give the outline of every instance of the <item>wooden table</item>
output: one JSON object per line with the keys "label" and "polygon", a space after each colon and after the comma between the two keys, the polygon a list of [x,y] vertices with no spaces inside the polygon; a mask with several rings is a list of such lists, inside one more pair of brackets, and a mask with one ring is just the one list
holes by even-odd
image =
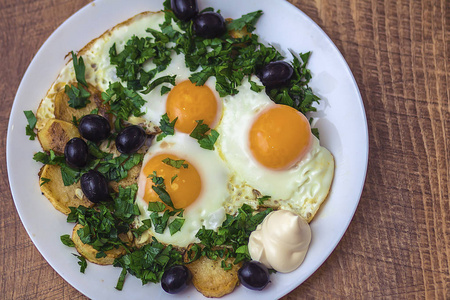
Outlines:
{"label": "wooden table", "polygon": [[[345,57],[359,86],[365,106],[369,128],[370,146],[369,164],[366,182],[359,206],[347,232],[335,250],[323,265],[303,284],[288,295],[284,299],[361,299],[376,298],[441,299],[450,298],[450,162],[450,2],[446,0],[401,0],[393,1],[371,0],[290,0],[314,20],[330,37]],[[51,268],[38,252],[22,226],[11,197],[7,176],[5,157],[6,134],[9,114],[17,88],[26,69],[38,49],[53,31],[67,18],[90,1],[86,0],[34,0],[0,0],[0,50],[1,70],[0,75],[1,107],[1,175],[0,183],[2,204],[0,208],[0,299],[86,299],[83,295],[68,284]]]}

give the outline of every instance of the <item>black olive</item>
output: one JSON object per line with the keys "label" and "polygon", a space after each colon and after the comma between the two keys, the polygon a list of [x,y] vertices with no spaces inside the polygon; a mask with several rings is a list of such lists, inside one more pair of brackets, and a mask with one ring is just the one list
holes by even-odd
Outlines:
{"label": "black olive", "polygon": [[145,142],[146,138],[146,133],[141,127],[136,125],[132,125],[121,130],[116,138],[116,147],[118,151],[124,154],[130,154],[134,153],[140,149]]}
{"label": "black olive", "polygon": [[193,28],[196,35],[205,38],[209,38],[209,39],[217,37],[225,33],[226,29],[225,19],[219,14],[215,12],[208,11],[200,14],[195,17],[193,24]]}
{"label": "black olive", "polygon": [[174,294],[179,292],[188,286],[192,278],[192,274],[186,266],[182,265],[177,265],[171,267],[164,272],[161,279],[161,286],[167,293]]}
{"label": "black olive", "polygon": [[294,71],[291,65],[284,61],[274,61],[276,62],[271,62],[262,68],[258,74],[259,78],[264,85],[269,88],[279,87],[284,85],[288,83],[292,76]]}
{"label": "black olive", "polygon": [[261,263],[256,261],[250,261],[245,263],[244,263],[242,267],[238,270],[238,277],[242,285],[250,289],[255,290],[261,290],[265,288],[269,282],[269,273],[267,267]]}
{"label": "black olive", "polygon": [[96,203],[103,201],[107,201],[111,200],[111,196],[109,194],[108,183],[105,177],[99,172],[95,170],[91,170],[81,176],[80,181],[82,190],[84,194],[91,202]]}
{"label": "black olive", "polygon": [[64,150],[65,160],[68,165],[73,168],[81,168],[85,166],[87,162],[88,156],[88,147],[86,143],[83,139],[79,138],[73,138],[67,142]]}
{"label": "black olive", "polygon": [[89,114],[91,115],[86,115],[82,117],[79,123],[78,129],[82,137],[90,141],[97,142],[105,139],[109,136],[111,129],[110,124],[107,119],[102,116],[95,114]]}
{"label": "black olive", "polygon": [[196,0],[171,0],[171,6],[172,10],[177,18],[183,21],[187,21],[191,19],[198,13],[198,9],[197,2]]}

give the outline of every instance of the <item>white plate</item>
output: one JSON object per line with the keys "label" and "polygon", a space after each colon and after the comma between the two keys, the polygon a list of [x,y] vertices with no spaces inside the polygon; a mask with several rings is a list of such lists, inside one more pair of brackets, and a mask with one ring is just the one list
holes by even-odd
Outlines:
{"label": "white plate", "polygon": [[[314,22],[294,6],[283,0],[199,0],[200,9],[210,6],[221,10],[222,16],[234,18],[261,8],[265,12],[257,25],[257,33],[266,41],[278,46],[287,54],[289,48],[297,52],[313,51],[309,66],[314,76],[310,86],[323,99],[315,115],[321,136],[321,143],[334,154],[336,165],[335,178],[328,198],[311,224],[313,236],[309,251],[303,264],[292,273],[271,275],[271,282],[263,292],[253,292],[240,286],[225,299],[241,299],[245,297],[265,299],[280,298],[306,280],[327,258],[340,240],[346,230],[358,204],[364,183],[368,157],[368,140],[367,125],[363,104],[357,85],[347,64],[334,44]],[[78,50],[112,26],[142,11],[162,9],[162,0],[99,0],[89,4],[71,17],[58,28],[43,45],[31,63],[20,85],[12,108],[8,130],[7,145],[7,157],[8,173],[12,194],[20,217],[31,239],[49,264],[68,282],[85,295],[94,299],[165,299],[188,296],[192,299],[203,299],[202,295],[192,287],[181,294],[174,296],[165,293],[158,284],[149,284],[142,286],[140,280],[128,275],[123,291],[119,292],[114,287],[121,270],[111,266],[105,267],[89,264],[85,274],[80,273],[76,258],[72,254],[74,250],[63,245],[60,241],[60,236],[71,232],[73,225],[66,223],[66,217],[54,209],[50,203],[40,192],[37,174],[41,165],[32,159],[34,153],[41,150],[38,141],[29,141],[25,134],[26,120],[23,110],[36,110],[39,103],[65,63],[64,57],[72,50]]]}

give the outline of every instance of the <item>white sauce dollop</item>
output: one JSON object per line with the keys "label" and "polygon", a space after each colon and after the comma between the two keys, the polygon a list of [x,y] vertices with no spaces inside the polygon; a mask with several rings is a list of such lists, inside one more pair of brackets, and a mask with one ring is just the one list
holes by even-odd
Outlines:
{"label": "white sauce dollop", "polygon": [[252,259],[263,263],[266,267],[274,269],[279,272],[286,273],[290,272],[298,268],[305,258],[311,239],[311,230],[309,225],[305,219],[292,212],[284,210],[279,210],[270,213],[250,236],[248,248]]}

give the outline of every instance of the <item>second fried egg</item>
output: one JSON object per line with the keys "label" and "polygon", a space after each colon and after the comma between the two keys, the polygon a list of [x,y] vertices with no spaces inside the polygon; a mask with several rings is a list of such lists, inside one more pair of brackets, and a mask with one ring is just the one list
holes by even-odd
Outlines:
{"label": "second fried egg", "polygon": [[[139,220],[149,219],[152,212],[148,210],[148,203],[160,201],[158,196],[152,188],[155,184],[152,180],[153,175],[163,178],[165,187],[176,209],[184,208],[183,219],[185,220],[181,230],[172,235],[167,227],[163,233],[156,233],[153,227],[146,233],[156,237],[158,241],[181,247],[185,247],[194,242],[198,242],[195,236],[198,230],[204,226],[208,229],[217,229],[225,219],[224,203],[229,195],[227,188],[227,183],[229,176],[228,171],[223,162],[214,151],[204,149],[199,146],[198,142],[187,134],[177,131],[173,136],[167,136],[163,140],[154,142],[145,156],[139,179],[139,189],[136,203],[139,207],[141,212]],[[179,162],[179,168],[166,164],[170,160]],[[175,218],[171,217],[170,222]]]}

